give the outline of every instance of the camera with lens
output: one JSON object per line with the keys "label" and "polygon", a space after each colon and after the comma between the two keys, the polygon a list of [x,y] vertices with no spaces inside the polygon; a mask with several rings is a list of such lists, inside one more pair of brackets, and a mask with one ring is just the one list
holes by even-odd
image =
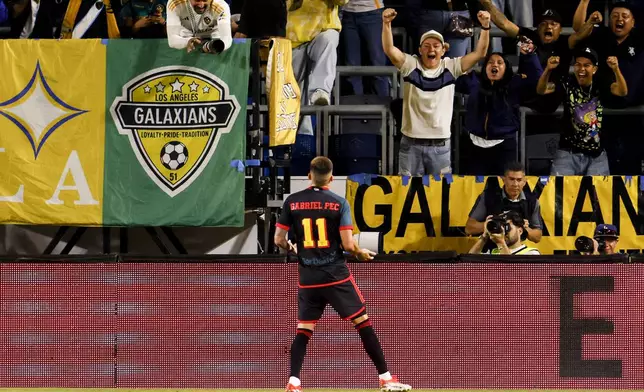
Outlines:
{"label": "camera with lens", "polygon": [[225,45],[223,41],[219,39],[204,39],[203,42],[202,46],[202,50],[205,52],[214,53],[220,53],[224,51],[225,47]]}
{"label": "camera with lens", "polygon": [[507,214],[503,214],[492,217],[487,223],[486,226],[487,231],[491,234],[501,234],[510,232],[511,230],[510,224],[506,221],[508,220]]}
{"label": "camera with lens", "polygon": [[[579,252],[586,253],[594,253],[594,239],[586,236],[579,236],[575,241],[575,247]],[[606,244],[605,243],[605,239],[600,237],[595,240],[598,242],[598,250],[604,249]]]}

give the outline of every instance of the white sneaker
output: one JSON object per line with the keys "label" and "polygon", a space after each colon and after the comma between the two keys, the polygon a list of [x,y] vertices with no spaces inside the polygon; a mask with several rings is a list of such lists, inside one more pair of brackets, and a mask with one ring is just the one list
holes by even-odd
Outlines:
{"label": "white sneaker", "polygon": [[313,105],[320,106],[325,106],[330,104],[330,94],[325,91],[320,89],[316,89],[313,93],[310,100]]}
{"label": "white sneaker", "polygon": [[380,392],[388,392],[409,391],[413,388],[409,385],[400,383],[395,375],[391,377],[393,378],[387,381],[380,379]]}

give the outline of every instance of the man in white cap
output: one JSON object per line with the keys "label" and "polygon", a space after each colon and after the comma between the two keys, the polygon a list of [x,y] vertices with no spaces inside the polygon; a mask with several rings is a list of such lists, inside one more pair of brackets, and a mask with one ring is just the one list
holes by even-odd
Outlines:
{"label": "man in white cap", "polygon": [[484,10],[477,14],[482,29],[476,50],[462,57],[452,58],[443,58],[449,47],[441,34],[433,30],[423,34],[420,40],[419,55],[412,56],[404,53],[394,46],[391,23],[396,16],[395,9],[386,9],[383,13],[382,43],[384,51],[392,62],[400,71],[404,79],[404,92],[402,124],[401,130],[403,135],[400,143],[399,160],[399,174],[406,176],[438,175],[451,173],[451,133],[450,128],[452,120],[456,79],[471,69],[486,56],[489,44],[490,14]]}

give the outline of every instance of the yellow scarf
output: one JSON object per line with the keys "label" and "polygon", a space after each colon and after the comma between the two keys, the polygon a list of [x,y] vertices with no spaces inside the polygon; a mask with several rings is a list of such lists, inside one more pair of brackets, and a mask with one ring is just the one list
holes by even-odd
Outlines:
{"label": "yellow scarf", "polygon": [[[61,34],[61,39],[71,39],[80,6],[83,0],[70,0],[63,22]],[[120,33],[113,10],[111,6],[111,0],[102,0],[105,6],[108,26],[108,38],[120,38]]]}

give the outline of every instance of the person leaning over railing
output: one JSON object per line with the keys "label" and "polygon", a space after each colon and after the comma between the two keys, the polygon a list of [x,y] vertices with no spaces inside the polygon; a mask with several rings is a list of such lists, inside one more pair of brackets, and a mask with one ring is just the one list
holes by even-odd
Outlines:
{"label": "person leaning over railing", "polygon": [[383,27],[382,40],[385,53],[402,74],[404,81],[403,113],[401,130],[403,134],[400,144],[399,157],[399,174],[408,176],[423,175],[439,175],[451,172],[451,134],[450,130],[454,105],[455,79],[471,69],[486,56],[489,42],[490,17],[488,12],[482,11],[477,14],[483,29],[475,51],[462,57],[452,58],[443,58],[448,47],[440,33],[432,30],[423,34],[419,43],[419,55],[412,56],[404,53],[394,46],[391,23],[396,16],[396,10],[388,9],[383,12]]}
{"label": "person leaning over railing", "polygon": [[190,52],[198,48],[206,53],[221,53],[232,46],[231,16],[228,4],[223,0],[170,0],[167,9],[167,29],[169,46],[176,49],[186,49]]}
{"label": "person leaning over railing", "polygon": [[529,247],[521,241],[526,240],[526,234],[523,225],[523,221],[518,213],[512,211],[498,216],[487,218],[484,225],[485,231],[478,239],[469,252],[471,254],[482,254],[488,242],[491,241],[497,246],[488,253],[495,255],[540,255],[538,249]]}
{"label": "person leaning over railing", "polygon": [[564,106],[564,132],[561,136],[558,150],[551,171],[551,175],[567,175],[606,176],[610,174],[607,156],[601,142],[603,107],[602,100],[609,94],[622,97],[627,95],[628,89],[624,78],[619,68],[617,57],[609,57],[606,62],[613,72],[616,80],[612,85],[602,80],[596,80],[595,75],[598,68],[598,57],[596,52],[590,47],[578,49],[574,55],[574,76],[569,76],[559,80],[551,80],[552,71],[560,65],[560,60],[557,56],[551,58],[537,86],[537,93],[541,95],[553,94],[551,104],[555,109],[562,101]]}
{"label": "person leaning over railing", "polygon": [[517,136],[521,126],[520,115],[520,106],[522,102],[532,97],[537,82],[543,70],[534,51],[534,45],[530,43],[521,47],[519,74],[514,75],[510,61],[501,53],[494,53],[487,57],[484,63],[484,69],[479,73],[472,72],[457,79],[456,92],[468,94],[465,128],[470,136],[461,155],[465,157],[465,170],[459,174],[478,175],[503,175],[505,164],[517,159]]}

